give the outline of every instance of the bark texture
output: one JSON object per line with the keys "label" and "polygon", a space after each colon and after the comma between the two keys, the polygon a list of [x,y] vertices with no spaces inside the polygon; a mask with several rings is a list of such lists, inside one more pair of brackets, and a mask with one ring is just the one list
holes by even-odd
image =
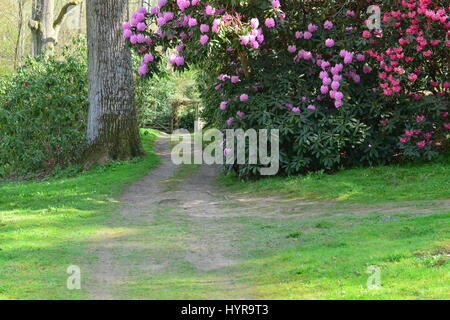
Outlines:
{"label": "bark texture", "polygon": [[32,38],[32,51],[33,55],[38,55],[45,51],[50,51],[54,48],[58,41],[59,32],[64,19],[67,15],[67,13],[81,3],[81,0],[73,0],[67,1],[61,9],[55,18],[55,0],[33,0],[32,7],[32,18],[29,22],[29,26],[31,30]]}
{"label": "bark texture", "polygon": [[110,160],[126,160],[144,154],[138,130],[134,94],[131,54],[122,36],[121,23],[128,19],[128,0],[87,0],[87,25],[89,69],[89,107],[87,135],[89,146],[85,156],[85,167],[98,163],[103,163]]}

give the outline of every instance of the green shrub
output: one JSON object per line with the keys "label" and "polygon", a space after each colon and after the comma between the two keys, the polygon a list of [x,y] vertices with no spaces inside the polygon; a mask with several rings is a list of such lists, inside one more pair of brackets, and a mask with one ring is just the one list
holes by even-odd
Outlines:
{"label": "green shrub", "polygon": [[143,78],[137,79],[136,84],[136,102],[138,114],[138,119],[140,127],[146,127],[155,128],[164,131],[169,131],[172,117],[173,103],[174,96],[176,92],[176,85],[171,74],[164,74],[162,75],[151,79]]}
{"label": "green shrub", "polygon": [[[446,96],[430,95],[418,100],[409,97],[383,96],[376,87],[376,75],[372,72],[366,74],[362,73],[359,84],[345,77],[341,84],[349,94],[345,107],[337,109],[325,101],[316,102],[320,93],[321,79],[309,76],[320,72],[320,68],[304,61],[294,63],[287,50],[259,56],[249,62],[249,68],[253,71],[249,78],[242,77],[238,88],[229,81],[218,81],[216,77],[205,72],[198,78],[202,101],[206,107],[201,116],[209,121],[208,125],[224,129],[230,128],[255,129],[280,129],[280,173],[287,175],[323,170],[333,172],[345,167],[381,165],[419,157],[430,158],[441,152],[448,150],[449,132],[443,127],[448,109],[448,100]],[[258,176],[260,165],[228,165],[228,170],[237,172],[239,176]],[[241,102],[236,98],[228,100],[227,110],[220,110],[218,106],[225,100],[222,92],[227,92],[228,96],[238,97],[242,92],[247,92],[251,98],[248,102]],[[416,144],[432,131],[432,137],[424,147],[418,148]],[[414,129],[416,133],[405,143],[400,142],[406,131]],[[234,70],[232,66],[224,70],[223,74],[233,74]],[[236,116],[237,110],[245,113],[244,119]],[[231,116],[234,120],[230,127],[226,122]],[[294,112],[292,106],[299,107],[300,112]],[[315,110],[309,110],[309,105],[314,105]],[[213,61],[210,66],[206,70],[213,68]],[[424,117],[420,122],[418,116]],[[217,90],[218,83],[221,89]]]}
{"label": "green shrub", "polygon": [[0,177],[25,176],[47,173],[56,167],[63,168],[71,164],[78,163],[85,145],[85,133],[88,103],[87,98],[87,66],[85,46],[85,40],[80,38],[74,41],[72,45],[63,49],[55,54],[47,57],[42,56],[27,58],[24,64],[15,73],[0,80]]}
{"label": "green shrub", "polygon": [[179,128],[185,129],[190,131],[191,132],[195,131],[194,130],[194,124],[196,120],[196,105],[190,105],[183,107],[179,112]]}

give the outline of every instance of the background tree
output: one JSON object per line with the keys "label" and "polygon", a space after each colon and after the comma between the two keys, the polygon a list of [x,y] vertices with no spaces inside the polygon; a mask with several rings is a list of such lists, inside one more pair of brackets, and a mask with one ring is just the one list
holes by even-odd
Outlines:
{"label": "background tree", "polygon": [[29,26],[32,34],[32,51],[34,55],[38,55],[45,49],[52,50],[58,41],[59,32],[62,24],[69,11],[82,2],[81,0],[70,0],[64,4],[56,18],[54,17],[55,5],[55,0],[33,0],[32,9],[32,18],[29,22]]}
{"label": "background tree", "polygon": [[89,145],[85,159],[85,164],[88,168],[92,164],[105,162],[109,160],[123,160],[142,155],[143,151],[138,131],[134,93],[131,54],[122,36],[121,23],[128,18],[128,0],[87,0],[87,24],[89,71],[89,107],[87,137]]}

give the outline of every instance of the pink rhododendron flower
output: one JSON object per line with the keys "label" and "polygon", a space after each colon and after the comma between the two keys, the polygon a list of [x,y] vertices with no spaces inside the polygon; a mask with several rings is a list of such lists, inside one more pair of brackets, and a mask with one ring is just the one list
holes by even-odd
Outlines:
{"label": "pink rhododendron flower", "polygon": [[363,38],[366,38],[367,39],[372,37],[372,35],[370,31],[366,30],[364,30],[362,34]]}
{"label": "pink rhododendron flower", "polygon": [[153,54],[149,53],[150,54],[145,54],[144,57],[143,61],[146,63],[148,63],[154,61],[154,57]]}
{"label": "pink rhododendron flower", "polygon": [[292,53],[296,52],[297,49],[295,45],[291,45],[289,46],[288,47],[288,52]]}
{"label": "pink rhododendron flower", "polygon": [[308,27],[308,31],[312,33],[313,33],[318,30],[319,27],[317,25],[313,24],[309,24]]}
{"label": "pink rhododendron flower", "polygon": [[232,84],[233,83],[237,83],[241,81],[240,80],[239,76],[232,76],[231,79]]}
{"label": "pink rhododendron flower", "polygon": [[312,37],[312,33],[308,31],[307,31],[303,33],[303,38],[308,40],[309,39],[313,38]]}
{"label": "pink rhododendron flower", "polygon": [[417,116],[416,118],[416,122],[419,123],[425,121],[426,117],[422,115],[423,116]]}
{"label": "pink rhododendron flower", "polygon": [[276,24],[274,19],[272,18],[267,18],[265,21],[265,26],[269,28],[275,27]]}
{"label": "pink rhododendron flower", "polygon": [[240,101],[243,102],[244,102],[249,100],[249,96],[246,94],[242,94],[240,97]]}
{"label": "pink rhododendron flower", "polygon": [[260,24],[259,20],[256,18],[251,19],[251,22],[250,22],[252,29],[258,29]]}
{"label": "pink rhododendron flower", "polygon": [[417,142],[416,145],[418,148],[424,148],[426,145],[426,141],[419,141],[421,142]]}
{"label": "pink rhododendron flower", "polygon": [[326,22],[325,20],[324,27],[325,29],[329,29],[328,30],[333,28],[333,24],[332,22],[327,20]]}
{"label": "pink rhododendron flower", "polygon": [[205,44],[209,41],[209,37],[207,35],[203,35],[199,38],[201,39],[199,40],[201,44]]}
{"label": "pink rhododendron flower", "polygon": [[201,24],[200,27],[200,31],[203,33],[209,32],[210,28],[209,25],[205,24]]}
{"label": "pink rhododendron flower", "polygon": [[328,47],[333,47],[335,43],[333,39],[328,39],[325,41],[325,45]]}
{"label": "pink rhododendron flower", "polygon": [[222,101],[220,104],[220,109],[222,110],[226,110],[227,106],[228,106],[228,102],[226,101]]}
{"label": "pink rhododendron flower", "polygon": [[408,142],[408,138],[406,137],[402,137],[401,139],[400,137],[400,141],[402,144],[406,144]]}
{"label": "pink rhododendron flower", "polygon": [[418,78],[416,74],[412,73],[408,75],[408,79],[411,81],[413,81],[413,82],[417,80],[417,78]]}

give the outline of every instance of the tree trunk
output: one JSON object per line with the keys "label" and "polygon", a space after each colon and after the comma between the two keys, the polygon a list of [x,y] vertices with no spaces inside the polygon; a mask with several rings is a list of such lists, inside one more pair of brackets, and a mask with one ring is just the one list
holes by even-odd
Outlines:
{"label": "tree trunk", "polygon": [[131,54],[122,36],[121,23],[128,19],[128,0],[87,0],[87,17],[88,52],[89,64],[89,107],[87,137],[89,145],[85,155],[85,168],[97,163],[103,163],[110,160],[126,160],[144,154],[139,134],[135,106]]}
{"label": "tree trunk", "polygon": [[50,51],[54,48],[58,41],[58,37],[61,25],[68,12],[81,2],[78,0],[73,0],[69,1],[64,5],[55,20],[54,14],[55,6],[55,0],[33,0],[32,7],[32,18],[29,23],[32,35],[32,51],[33,55],[38,55],[47,50]]}
{"label": "tree trunk", "polygon": [[81,34],[83,33],[83,15],[83,3],[82,1],[79,7],[78,25],[78,33]]}
{"label": "tree trunk", "polygon": [[17,69],[23,54],[24,31],[24,19],[23,15],[24,11],[24,0],[18,0],[18,33],[15,48],[14,69]]}

